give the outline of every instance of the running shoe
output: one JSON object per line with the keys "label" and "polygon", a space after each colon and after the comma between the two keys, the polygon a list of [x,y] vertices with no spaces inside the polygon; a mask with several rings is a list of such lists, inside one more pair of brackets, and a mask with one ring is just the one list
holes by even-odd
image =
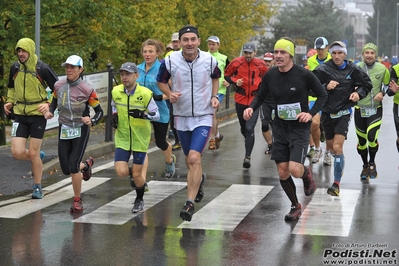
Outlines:
{"label": "running shoe", "polygon": [[324,143],[326,139],[325,136],[325,132],[323,131],[321,131],[320,136],[320,142]]}
{"label": "running shoe", "polygon": [[220,143],[223,139],[224,136],[223,135],[219,133],[219,137],[216,137],[215,139],[216,149],[219,149],[220,147]]}
{"label": "running shoe", "polygon": [[42,188],[36,185],[33,188],[32,199],[42,199],[44,196],[44,192],[43,194]]}
{"label": "running shoe", "polygon": [[308,165],[307,170],[308,168],[308,174],[306,178],[302,178],[304,186],[304,192],[306,196],[310,196],[311,195],[315,192],[316,188],[316,184],[313,178],[313,174],[312,170]]}
{"label": "running shoe", "polygon": [[340,192],[339,186],[335,183],[333,183],[331,187],[328,188],[327,193],[331,195],[332,196],[339,196]]}
{"label": "running shoe", "polygon": [[203,199],[204,195],[203,185],[206,178],[206,174],[204,173],[202,173],[202,177],[199,189],[196,196],[195,201],[196,202],[198,203]]}
{"label": "running shoe", "polygon": [[288,221],[293,221],[298,219],[301,215],[301,204],[298,203],[297,205],[291,206],[291,208],[290,212],[286,215],[285,216],[285,220]]}
{"label": "running shoe", "polygon": [[323,155],[322,150],[320,147],[319,150],[315,150],[313,156],[311,160],[312,160],[312,163],[316,163],[319,162],[320,159]]}
{"label": "running shoe", "polygon": [[172,148],[173,151],[181,150],[181,148],[182,148],[180,143],[177,143],[173,145]]}
{"label": "running shoe", "polygon": [[243,163],[243,167],[248,169],[249,167],[250,169],[251,165],[250,161],[251,157],[249,156],[245,156]]}
{"label": "running shoe", "polygon": [[174,135],[172,130],[169,130],[168,137],[168,139],[174,139]]}
{"label": "running shoe", "polygon": [[185,206],[184,204],[183,208],[180,213],[180,217],[185,221],[191,221],[194,211],[194,204],[192,202],[188,201],[186,201]]}
{"label": "running shoe", "polygon": [[323,164],[327,166],[331,166],[332,162],[331,157],[331,152],[326,150],[324,156]]}
{"label": "running shoe", "polygon": [[268,147],[266,151],[265,150],[265,154],[271,154],[272,150],[272,144],[268,144]]}
{"label": "running shoe", "polygon": [[216,140],[214,139],[210,139],[209,141],[209,145],[208,149],[211,150],[216,150]]}
{"label": "running shoe", "polygon": [[375,163],[369,163],[369,166],[370,170],[369,175],[370,179],[374,179],[378,177],[378,176]]}
{"label": "running shoe", "polygon": [[72,205],[69,211],[74,213],[83,211],[84,207],[83,209],[82,199],[79,197],[75,197],[74,196]]}
{"label": "running shoe", "polygon": [[368,164],[367,165],[363,165],[361,175],[360,173],[361,181],[363,181],[367,180],[370,176],[370,168]]}
{"label": "running shoe", "polygon": [[315,150],[312,146],[307,154],[307,157],[312,158],[315,152]]}
{"label": "running shoe", "polygon": [[140,212],[144,210],[144,201],[141,199],[135,199],[132,210],[132,213],[136,213]]}
{"label": "running shoe", "polygon": [[84,170],[82,170],[83,174],[83,179],[84,181],[88,181],[91,177],[92,173],[92,165],[94,164],[94,160],[93,157],[90,157],[84,162],[85,166]]}
{"label": "running shoe", "polygon": [[172,162],[169,163],[165,162],[166,169],[165,172],[165,178],[167,178],[168,179],[173,177],[175,173],[176,156],[173,154],[171,155],[172,159]]}

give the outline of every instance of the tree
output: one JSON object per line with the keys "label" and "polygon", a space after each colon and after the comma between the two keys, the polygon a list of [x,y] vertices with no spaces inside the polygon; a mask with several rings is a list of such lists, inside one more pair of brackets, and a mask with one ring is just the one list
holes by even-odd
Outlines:
{"label": "tree", "polygon": [[289,6],[282,8],[277,16],[276,21],[271,23],[272,31],[274,35],[274,38],[268,40],[266,39],[262,39],[263,42],[262,47],[264,46],[267,50],[270,50],[270,43],[274,44],[279,38],[286,36],[295,39],[306,39],[308,48],[313,48],[313,43],[316,38],[320,36],[326,37],[329,41],[345,39],[343,30],[345,26],[339,17],[341,12],[334,8],[331,2],[327,3],[322,0],[299,0],[298,6]]}
{"label": "tree", "polygon": [[373,4],[374,10],[373,16],[368,18],[368,23],[369,27],[368,31],[367,42],[372,42],[377,45],[377,24],[379,24],[378,37],[378,54],[383,55],[392,56],[392,47],[396,42],[396,32],[397,1],[385,0],[374,0]]}
{"label": "tree", "polygon": [[[139,62],[143,61],[141,54],[141,45],[146,39],[151,38],[162,41],[165,45],[170,42],[171,35],[187,23],[198,27],[202,38],[201,49],[207,50],[206,39],[211,35],[218,35],[223,45],[221,51],[230,57],[234,57],[239,53],[240,47],[254,35],[253,25],[263,26],[272,14],[268,1],[248,0],[213,1],[207,0],[193,2],[180,0],[148,1],[137,0],[128,2],[119,0],[94,0],[90,1],[72,0],[49,0],[41,2],[41,47],[40,56],[42,60],[52,66],[56,73],[63,74],[64,70],[60,65],[69,55],[76,54],[83,58],[86,72],[105,70],[107,63],[112,63],[116,69],[125,61]],[[5,100],[9,66],[16,60],[15,53],[15,45],[20,38],[28,37],[34,40],[35,28],[35,1],[14,0],[2,3],[0,14],[1,25],[0,36],[0,139],[2,131],[1,126],[4,122],[3,105]]]}

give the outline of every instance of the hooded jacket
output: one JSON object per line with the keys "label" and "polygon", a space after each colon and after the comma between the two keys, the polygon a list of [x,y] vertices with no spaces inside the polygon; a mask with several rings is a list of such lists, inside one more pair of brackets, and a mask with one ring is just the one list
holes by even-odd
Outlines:
{"label": "hooded jacket", "polygon": [[[42,84],[37,76],[37,69],[38,59],[35,53],[35,45],[34,41],[28,38],[21,38],[15,46],[15,51],[21,48],[29,53],[29,59],[25,62],[16,61],[11,65],[8,86],[7,102],[13,103],[14,107],[14,113],[18,115],[35,115],[44,116],[37,110],[37,105],[44,103],[48,101],[47,96],[48,94],[45,87]],[[40,76],[42,80],[44,80],[51,90],[53,90],[55,82],[58,80],[57,76],[47,64],[41,62],[40,67]]]}
{"label": "hooded jacket", "polygon": [[[365,98],[372,88],[372,83],[368,75],[358,66],[350,62],[346,61],[346,67],[341,70],[338,67],[331,59],[315,68],[313,72],[318,78],[327,91],[328,97],[322,109],[323,112],[332,113],[337,113],[342,110],[345,110],[357,104],[349,99],[351,93],[356,92],[359,94],[360,99]],[[327,90],[327,85],[333,80],[340,83],[332,90]]]}

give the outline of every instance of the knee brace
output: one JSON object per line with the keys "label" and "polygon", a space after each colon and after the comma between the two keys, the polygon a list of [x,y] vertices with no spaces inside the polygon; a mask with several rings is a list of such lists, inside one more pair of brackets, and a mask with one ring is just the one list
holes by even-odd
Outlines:
{"label": "knee brace", "polygon": [[[363,149],[361,149],[358,144],[357,147],[357,151],[359,155],[363,155],[368,153],[367,146],[361,146],[365,148]],[[378,147],[377,148],[378,150]]]}
{"label": "knee brace", "polygon": [[379,148],[378,141],[376,145],[376,146],[373,147],[369,146],[369,149],[370,153],[375,152],[373,153],[377,153],[377,152]]}

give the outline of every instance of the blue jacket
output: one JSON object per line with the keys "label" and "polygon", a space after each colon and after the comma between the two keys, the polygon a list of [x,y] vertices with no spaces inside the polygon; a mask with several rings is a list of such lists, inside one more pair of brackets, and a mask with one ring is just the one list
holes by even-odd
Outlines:
{"label": "blue jacket", "polygon": [[[161,64],[157,58],[156,60],[148,72],[145,71],[146,65],[145,61],[139,65],[138,64],[139,76],[136,82],[152,91],[154,95],[163,95],[162,91],[158,87],[156,78],[158,74],[159,68]],[[160,115],[160,120],[155,122],[165,123],[168,123],[170,118],[169,113],[169,109],[165,100],[161,100],[163,101],[156,101]]]}

